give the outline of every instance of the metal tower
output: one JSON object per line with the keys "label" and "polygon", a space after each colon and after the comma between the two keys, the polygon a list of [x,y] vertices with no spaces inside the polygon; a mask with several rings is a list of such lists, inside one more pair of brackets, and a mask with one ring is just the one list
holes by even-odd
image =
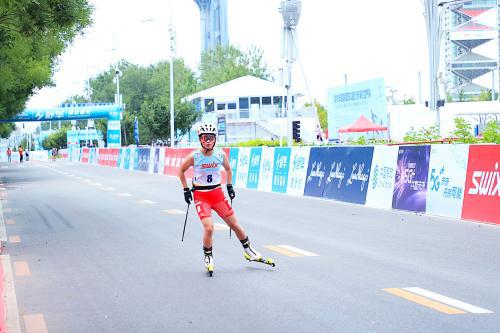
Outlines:
{"label": "metal tower", "polygon": [[[478,96],[481,92],[495,89],[495,74],[498,68],[498,46],[499,36],[497,19],[498,15],[497,0],[473,0],[458,5],[450,6],[445,16],[445,53],[447,93],[456,100],[463,96]],[[492,75],[491,86],[486,87],[472,81],[488,73]],[[494,47],[487,48],[493,42]]]}
{"label": "metal tower", "polygon": [[200,10],[201,45],[201,51],[203,52],[213,50],[217,45],[226,46],[228,42],[227,13],[227,0],[194,0],[198,6]]}

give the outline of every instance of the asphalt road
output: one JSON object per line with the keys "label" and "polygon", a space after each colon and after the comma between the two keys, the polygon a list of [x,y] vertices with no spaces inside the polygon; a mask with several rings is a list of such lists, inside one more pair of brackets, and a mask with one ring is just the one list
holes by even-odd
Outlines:
{"label": "asphalt road", "polygon": [[[176,178],[99,166],[60,162],[30,162],[23,165],[0,163],[1,196],[7,241],[2,255],[10,257],[15,288],[21,332],[276,332],[500,332],[500,227],[400,212],[381,210],[317,199],[237,189],[234,207],[240,222],[247,231],[254,246],[277,263],[276,268],[244,261],[241,245],[236,238],[229,239],[229,231],[217,223],[214,239],[215,274],[211,278],[203,271],[202,228],[194,209],[190,209],[184,242],[181,238],[186,208],[180,183]],[[10,313],[7,321],[16,317]]]}

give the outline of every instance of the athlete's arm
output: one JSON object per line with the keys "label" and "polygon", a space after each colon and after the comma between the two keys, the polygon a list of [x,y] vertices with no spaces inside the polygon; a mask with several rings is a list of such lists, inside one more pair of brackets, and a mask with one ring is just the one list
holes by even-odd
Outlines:
{"label": "athlete's arm", "polygon": [[225,183],[231,185],[232,183],[232,171],[229,162],[228,158],[225,152],[223,152],[223,166],[226,172],[227,178]]}
{"label": "athlete's arm", "polygon": [[183,188],[188,188],[187,182],[186,180],[185,173],[189,167],[193,166],[194,164],[194,156],[192,151],[184,160],[181,165],[178,174],[178,176],[182,184]]}

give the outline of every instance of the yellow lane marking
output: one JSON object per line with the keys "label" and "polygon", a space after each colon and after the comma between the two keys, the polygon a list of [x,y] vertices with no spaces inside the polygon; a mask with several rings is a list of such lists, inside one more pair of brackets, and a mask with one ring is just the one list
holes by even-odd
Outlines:
{"label": "yellow lane marking", "polygon": [[430,299],[404,290],[399,288],[384,288],[383,290],[387,292],[400,297],[416,303],[447,314],[465,314],[466,312],[443,304],[439,302]]}
{"label": "yellow lane marking", "polygon": [[27,262],[23,261],[16,261],[18,262],[14,262],[14,267],[16,276],[30,276],[31,274]]}
{"label": "yellow lane marking", "polygon": [[26,329],[26,333],[48,333],[48,331],[44,318],[42,314],[36,314],[34,315],[25,315],[23,316]]}
{"label": "yellow lane marking", "polygon": [[164,210],[162,211],[168,214],[175,215],[179,214],[183,214],[184,212],[180,210],[174,209],[167,209],[169,210]]}
{"label": "yellow lane marking", "polygon": [[268,245],[264,247],[272,251],[282,254],[286,256],[293,257],[300,257],[303,256],[299,254],[286,249],[282,248],[278,246],[272,245]]}
{"label": "yellow lane marking", "polygon": [[13,219],[6,219],[5,222],[7,225],[13,225],[15,224],[15,220]]}
{"label": "yellow lane marking", "polygon": [[13,236],[9,236],[9,242],[12,243],[20,243],[21,241],[21,240],[19,235],[11,235]]}
{"label": "yellow lane marking", "polygon": [[10,208],[4,208],[3,211],[5,213],[11,213],[12,211],[12,209]]}

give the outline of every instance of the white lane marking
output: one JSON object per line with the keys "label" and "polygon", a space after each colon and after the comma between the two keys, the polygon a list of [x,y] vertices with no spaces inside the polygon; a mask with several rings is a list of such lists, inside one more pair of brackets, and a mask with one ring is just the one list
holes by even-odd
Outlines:
{"label": "white lane marking", "polygon": [[147,204],[153,204],[157,202],[149,200],[144,199],[146,200],[141,200],[137,201],[138,203]]}
{"label": "white lane marking", "polygon": [[475,306],[455,299],[442,295],[433,292],[417,287],[408,287],[403,289],[416,294],[429,298],[434,300],[469,312],[478,314],[479,313],[493,313],[492,311]]}
{"label": "white lane marking", "polygon": [[112,191],[116,189],[112,187],[104,187],[106,188],[102,188],[102,190],[108,191]]}
{"label": "white lane marking", "polygon": [[215,222],[217,223],[213,223],[214,225],[214,229],[219,230],[228,230],[229,228],[226,224]]}
{"label": "white lane marking", "polygon": [[14,275],[12,269],[11,257],[7,254],[2,254],[0,258],[4,273],[5,289],[4,287],[5,293],[4,298],[6,307],[6,311],[9,315],[7,317],[7,331],[13,333],[17,332],[21,332],[21,327],[20,318],[18,310],[18,306],[15,289],[14,280]]}
{"label": "white lane marking", "polygon": [[94,182],[94,183],[91,184],[97,186],[102,186],[102,184],[98,182]]}
{"label": "white lane marking", "polygon": [[82,178],[78,176],[74,177],[79,180],[83,179]]}
{"label": "white lane marking", "polygon": [[319,255],[314,253],[303,250],[289,245],[278,245],[278,246],[290,251],[298,253],[305,256],[319,256]]}
{"label": "white lane marking", "polygon": [[180,210],[174,209],[170,209],[168,210],[167,210],[162,211],[168,214],[174,215],[178,214],[182,214],[185,212]]}
{"label": "white lane marking", "polygon": [[88,179],[83,179],[83,181],[88,183],[92,181]]}
{"label": "white lane marking", "polygon": [[9,166],[3,166],[0,168],[5,169],[9,168],[7,167]]}
{"label": "white lane marking", "polygon": [[117,195],[119,196],[128,197],[133,196],[129,193],[118,193]]}

